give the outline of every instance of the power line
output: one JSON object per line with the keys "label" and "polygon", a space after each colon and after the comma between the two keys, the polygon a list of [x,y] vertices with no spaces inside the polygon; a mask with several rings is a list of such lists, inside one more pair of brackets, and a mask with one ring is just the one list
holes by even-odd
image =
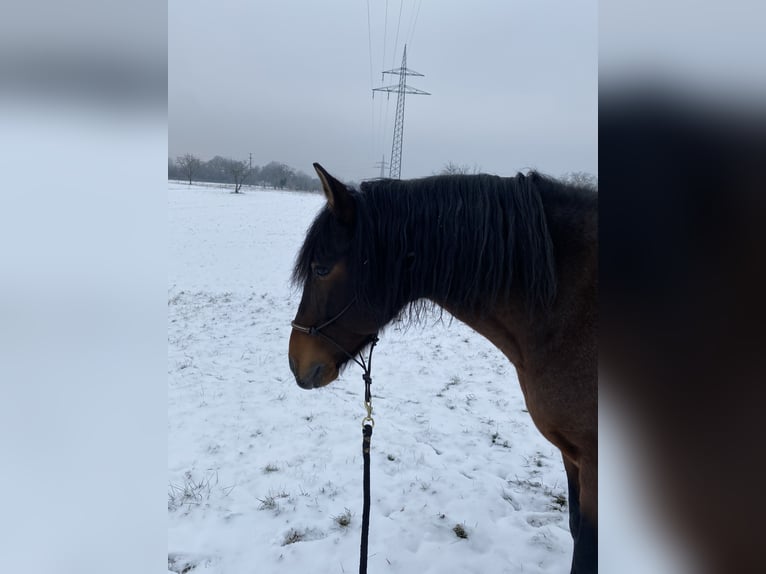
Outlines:
{"label": "power line", "polygon": [[[400,0],[395,32],[392,25],[392,42],[388,42],[388,23],[389,1],[386,0],[384,7],[382,67],[381,84],[383,84],[387,73],[399,76],[402,92],[400,93],[398,84],[375,89],[372,85],[373,72],[372,63],[375,58],[373,48],[376,43],[372,38],[373,28],[381,29],[373,25],[380,17],[376,7],[383,7],[382,3],[374,4],[367,0],[368,46],[372,95],[377,91],[386,91],[388,96],[392,93],[397,93],[396,110],[393,120],[394,138],[390,163],[392,176],[400,177],[405,99],[405,93],[421,94],[426,93],[406,85],[406,75],[421,75],[406,69],[406,48],[414,37],[423,0],[413,0],[408,3],[408,14],[404,15],[404,0]],[[389,107],[393,104],[387,96],[385,103],[372,103],[371,113],[373,150],[372,156],[378,155],[385,146],[386,133],[388,128]],[[400,39],[404,42],[403,61],[401,68],[396,68],[398,52],[398,43]],[[392,69],[386,70],[389,47],[393,44]],[[404,19],[405,29],[400,25]]]}
{"label": "power line", "polygon": [[[367,0],[367,12],[368,34],[369,73],[370,75],[370,87],[372,90],[374,85],[373,74],[372,40],[371,33],[370,0]],[[372,103],[371,112],[371,128],[373,136],[371,146],[371,152],[374,154],[376,150],[374,134],[375,134],[375,110],[374,103]]]}
{"label": "power line", "polygon": [[430,93],[411,87],[406,84],[406,80],[407,76],[423,76],[423,74],[407,68],[407,53],[405,44],[403,51],[402,63],[400,68],[388,70],[383,72],[385,74],[399,75],[399,80],[398,84],[373,89],[373,98],[375,91],[385,92],[389,94],[393,93],[397,93],[397,103],[392,147],[389,177],[393,179],[400,179],[404,121],[405,98],[406,94],[423,95],[430,95]]}
{"label": "power line", "polygon": [[422,0],[417,0],[417,7],[414,11],[414,17],[411,22],[410,31],[408,37],[407,43],[411,46],[413,41],[415,29],[416,27],[421,5]]}
{"label": "power line", "polygon": [[400,8],[398,20],[397,24],[397,28],[394,45],[394,52],[392,65],[395,65],[396,52],[398,47],[398,43],[399,35],[401,20],[403,4],[404,0],[400,0]]}
{"label": "power line", "polygon": [[[385,9],[384,27],[383,40],[382,68],[385,68],[386,49],[387,39],[387,30],[388,8],[388,0],[386,0]],[[381,81],[385,80],[384,79],[383,72],[381,76]]]}
{"label": "power line", "polygon": [[371,29],[370,6],[370,0],[367,0],[367,13],[368,35],[368,48],[369,60],[370,84],[372,89],[373,83],[373,71],[372,48]]}

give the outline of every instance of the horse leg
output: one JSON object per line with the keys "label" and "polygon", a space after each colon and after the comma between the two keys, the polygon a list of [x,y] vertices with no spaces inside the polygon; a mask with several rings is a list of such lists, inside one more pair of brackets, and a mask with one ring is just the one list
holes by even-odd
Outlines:
{"label": "horse leg", "polygon": [[568,486],[569,522],[571,534],[574,540],[577,540],[579,532],[580,520],[579,485],[578,469],[570,461],[564,454],[563,459],[567,478]]}
{"label": "horse leg", "polygon": [[597,562],[597,532],[595,522],[581,511],[581,489],[580,484],[581,470],[564,455],[563,459],[567,478],[569,494],[569,524],[574,543],[574,549],[571,570],[571,574],[594,574],[598,571]]}

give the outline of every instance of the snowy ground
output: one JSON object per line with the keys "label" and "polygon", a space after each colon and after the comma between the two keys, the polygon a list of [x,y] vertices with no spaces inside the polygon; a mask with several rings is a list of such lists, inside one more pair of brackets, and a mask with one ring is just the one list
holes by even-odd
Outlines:
{"label": "snowy ground", "polygon": [[[228,189],[169,182],[168,393],[168,569],[174,572],[241,573],[299,572],[338,573],[357,571],[362,498],[361,422],[363,417],[361,369],[354,367],[325,389],[306,391],[296,385],[288,368],[287,343],[299,296],[288,284],[291,266],[308,225],[323,201],[321,195],[261,190],[234,196]],[[372,496],[369,573],[471,573],[568,572],[572,547],[568,527],[566,479],[558,451],[538,434],[526,412],[514,370],[497,349],[466,326],[446,320],[404,330],[391,326],[383,335],[374,356],[373,397],[376,424],[372,444]],[[467,537],[458,537],[455,530],[459,524]]]}

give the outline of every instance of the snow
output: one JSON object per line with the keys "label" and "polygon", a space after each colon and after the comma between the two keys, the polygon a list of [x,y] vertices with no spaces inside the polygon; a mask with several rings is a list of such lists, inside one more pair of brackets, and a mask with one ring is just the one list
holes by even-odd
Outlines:
{"label": "snow", "polygon": [[[226,189],[169,182],[168,393],[168,569],[173,572],[236,573],[302,572],[337,573],[357,571],[362,502],[361,420],[364,416],[361,370],[353,365],[328,387],[311,391],[299,389],[289,371],[287,357],[288,335],[301,294],[288,284],[292,264],[307,227],[324,200],[320,194],[251,189],[238,196]],[[538,433],[527,413],[512,364],[488,341],[446,314],[405,329],[394,324],[385,331],[374,353],[373,377],[372,497],[368,572],[448,572],[507,573],[568,572],[573,548],[568,528],[566,478],[558,451]],[[463,526],[468,538],[458,538],[455,526]]]}

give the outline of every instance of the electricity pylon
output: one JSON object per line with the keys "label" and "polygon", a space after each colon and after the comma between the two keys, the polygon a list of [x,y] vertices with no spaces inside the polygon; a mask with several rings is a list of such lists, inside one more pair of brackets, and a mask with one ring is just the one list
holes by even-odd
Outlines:
{"label": "electricity pylon", "polygon": [[383,179],[385,176],[384,172],[385,168],[388,164],[389,163],[385,161],[385,156],[383,156],[381,161],[376,163],[375,166],[380,168],[380,179]]}
{"label": "electricity pylon", "polygon": [[425,76],[413,70],[408,69],[406,65],[406,44],[403,53],[401,68],[384,71],[383,74],[394,74],[399,76],[399,80],[398,84],[373,89],[373,98],[376,91],[391,93],[397,93],[397,104],[391,158],[389,177],[392,179],[400,179],[404,120],[405,94],[426,95],[431,95],[430,93],[410,87],[406,83],[407,76]]}

